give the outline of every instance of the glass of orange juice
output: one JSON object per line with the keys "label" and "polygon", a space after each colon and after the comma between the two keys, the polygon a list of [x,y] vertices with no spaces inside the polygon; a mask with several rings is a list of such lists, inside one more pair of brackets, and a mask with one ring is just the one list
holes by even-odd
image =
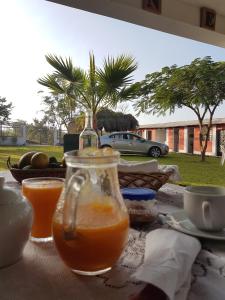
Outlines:
{"label": "glass of orange juice", "polygon": [[120,193],[118,178],[117,167],[119,157],[119,153],[111,150],[97,149],[95,152],[93,148],[89,151],[79,153],[75,151],[70,153],[65,153],[67,168],[67,175],[65,189],[61,195],[53,218],[53,235],[56,247],[62,259],[69,268],[74,272],[81,275],[97,275],[105,272],[111,269],[120,256],[126,244],[127,240],[129,225],[129,219],[126,207]]}
{"label": "glass of orange juice", "polygon": [[38,177],[26,179],[22,181],[22,193],[28,200],[32,204],[34,216],[31,232],[30,240],[37,242],[47,242],[52,240],[52,220],[56,205],[64,185],[64,179],[55,177]]}

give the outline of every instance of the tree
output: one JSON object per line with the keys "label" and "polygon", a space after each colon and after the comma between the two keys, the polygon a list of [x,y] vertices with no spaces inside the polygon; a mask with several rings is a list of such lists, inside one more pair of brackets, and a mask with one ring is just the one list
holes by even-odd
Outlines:
{"label": "tree", "polygon": [[202,59],[197,57],[190,65],[179,67],[175,65],[171,67],[164,67],[160,72],[156,72],[146,75],[145,80],[135,84],[138,91],[137,97],[138,99],[134,106],[139,113],[142,112],[162,115],[169,111],[169,113],[174,113],[175,109],[178,108],[186,107],[192,110],[196,115],[199,123],[200,133],[199,139],[201,152],[201,160],[204,161],[211,128],[214,114],[218,106],[222,103],[225,98],[225,62],[216,62],[212,61],[211,57],[206,57]]}
{"label": "tree", "polygon": [[37,80],[40,84],[49,88],[52,94],[57,95],[61,95],[69,101],[75,101],[76,105],[80,105],[84,110],[89,108],[93,112],[94,124],[96,129],[96,114],[100,107],[115,107],[120,102],[132,99],[135,87],[131,85],[132,81],[132,77],[131,74],[136,70],[137,65],[132,57],[124,55],[121,55],[115,58],[109,57],[103,61],[103,68],[98,68],[95,63],[95,58],[93,54],[89,54],[89,69],[87,72],[79,68],[74,66],[71,57],[64,59],[55,55],[46,55],[46,61],[56,70],[51,74],[49,74]]}
{"label": "tree", "polygon": [[62,95],[50,95],[46,96],[46,95],[42,97],[42,102],[44,106],[44,108],[42,111],[47,124],[50,126],[55,127],[59,130],[59,135],[61,140],[61,136],[62,128],[65,128],[69,133],[69,125],[76,119],[75,114],[78,109],[72,98],[70,102],[66,96],[66,98]]}
{"label": "tree", "polygon": [[130,114],[124,114],[120,112],[115,112],[106,108],[101,108],[98,112],[96,116],[97,118],[97,128],[102,131],[103,127],[107,132],[118,131],[136,130],[137,129],[139,124],[135,117]]}
{"label": "tree", "polygon": [[27,139],[29,142],[29,143],[48,144],[53,144],[53,133],[51,129],[47,126],[45,118],[44,118],[41,120],[39,120],[35,118],[31,124],[26,123],[27,133]]}
{"label": "tree", "polygon": [[77,132],[75,133],[79,133],[84,129],[85,123],[85,113],[81,111],[79,115],[76,116],[73,122],[70,123],[72,124],[70,124],[73,129],[73,131]]}
{"label": "tree", "polygon": [[0,97],[0,122],[3,122],[9,120],[12,109],[13,109],[12,104],[10,101],[8,104],[6,98],[4,98]]}
{"label": "tree", "polygon": [[117,106],[116,110],[117,112],[121,112],[125,114],[128,113],[129,113],[130,110],[129,103],[125,102],[126,103],[122,103]]}

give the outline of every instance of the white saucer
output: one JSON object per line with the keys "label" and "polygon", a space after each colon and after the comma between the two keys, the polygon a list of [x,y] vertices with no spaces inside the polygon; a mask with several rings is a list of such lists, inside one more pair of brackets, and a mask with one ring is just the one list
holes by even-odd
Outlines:
{"label": "white saucer", "polygon": [[181,211],[174,212],[166,216],[166,223],[172,227],[172,228],[184,233],[194,236],[200,237],[203,238],[218,240],[225,240],[225,229],[222,229],[224,230],[218,232],[214,232],[202,231],[196,228],[194,224],[189,220],[184,210],[179,210]]}

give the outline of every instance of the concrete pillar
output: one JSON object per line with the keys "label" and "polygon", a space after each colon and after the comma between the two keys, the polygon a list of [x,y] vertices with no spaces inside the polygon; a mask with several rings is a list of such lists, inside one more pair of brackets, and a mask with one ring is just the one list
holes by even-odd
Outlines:
{"label": "concrete pillar", "polygon": [[165,131],[166,129],[166,137],[165,144],[169,145],[169,131],[166,127]]}
{"label": "concrete pillar", "polygon": [[188,129],[186,126],[184,129],[184,153],[188,153]]}
{"label": "concrete pillar", "polygon": [[211,131],[212,129],[212,155],[216,156],[217,154],[217,146],[216,131],[216,125],[213,125]]}
{"label": "concrete pillar", "polygon": [[23,143],[21,144],[26,144],[26,134],[27,130],[26,125],[22,125],[22,131],[21,129],[22,133],[22,137]]}
{"label": "concrete pillar", "polygon": [[147,139],[147,129],[145,129],[144,128],[142,137],[146,139]]}

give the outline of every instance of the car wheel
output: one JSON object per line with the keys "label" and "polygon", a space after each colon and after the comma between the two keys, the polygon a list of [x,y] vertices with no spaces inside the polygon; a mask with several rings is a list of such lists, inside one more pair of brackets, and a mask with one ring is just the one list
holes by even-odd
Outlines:
{"label": "car wheel", "polygon": [[156,158],[160,157],[161,153],[161,152],[160,148],[156,147],[153,147],[149,149],[149,155],[155,158]]}
{"label": "car wheel", "polygon": [[109,145],[103,145],[100,147],[101,149],[106,148],[113,148]]}

